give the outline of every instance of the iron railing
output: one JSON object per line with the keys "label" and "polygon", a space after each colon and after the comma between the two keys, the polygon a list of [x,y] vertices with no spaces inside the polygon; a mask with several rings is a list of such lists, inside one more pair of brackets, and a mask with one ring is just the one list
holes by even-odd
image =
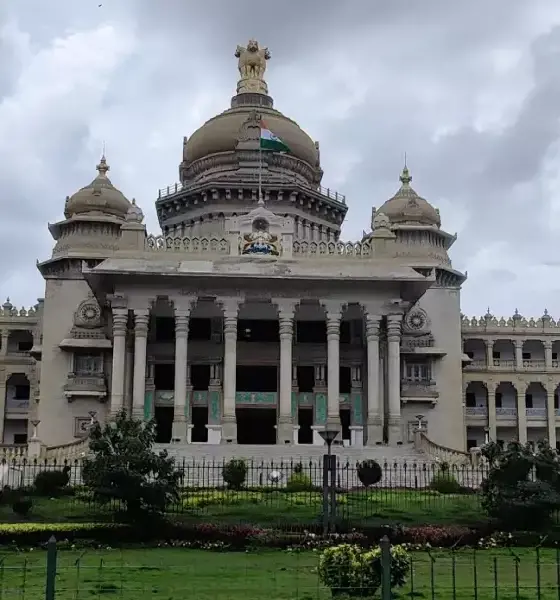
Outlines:
{"label": "iron railing", "polygon": [[[211,552],[203,550],[165,548],[120,550],[104,549],[84,551],[72,550],[59,551],[56,540],[52,537],[45,552],[5,554],[0,560],[0,599],[5,600],[69,600],[93,598],[108,598],[119,600],[186,598],[194,599],[232,600],[262,598],[325,600],[331,597],[331,592],[321,581],[318,568],[320,552],[298,551]],[[535,598],[543,600],[557,599],[560,594],[560,551],[552,549],[526,549],[412,550],[403,587],[391,589],[390,580],[392,565],[388,540],[381,540],[380,582],[375,597],[388,600],[397,596],[401,598],[472,598],[487,600]],[[360,596],[356,588],[347,590],[355,597]]]}

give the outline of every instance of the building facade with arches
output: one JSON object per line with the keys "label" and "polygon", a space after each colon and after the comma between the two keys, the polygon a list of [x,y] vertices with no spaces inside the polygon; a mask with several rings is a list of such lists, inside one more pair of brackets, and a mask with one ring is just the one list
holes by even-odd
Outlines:
{"label": "building facade with arches", "polygon": [[[321,430],[337,429],[341,443],[372,453],[411,447],[419,430],[429,447],[463,452],[487,438],[556,439],[556,323],[546,315],[537,322],[516,316],[507,322],[490,316],[467,321],[460,313],[460,290],[467,277],[454,268],[448,253],[456,238],[444,230],[439,211],[414,190],[408,166],[403,167],[394,195],[373,209],[370,226],[359,240],[343,242],[340,231],[348,210],[345,196],[322,185],[320,147],[297,123],[276,109],[263,76],[271,53],[253,40],[237,50],[240,78],[229,108],[206,122],[183,142],[178,183],[159,191],[155,205],[162,233],[148,234],[141,208],[113,185],[104,155],[92,182],[65,199],[63,220],[48,225],[54,241],[52,256],[37,265],[45,281],[45,297],[32,310],[15,309],[8,300],[0,311],[0,418],[4,445],[24,444],[24,436],[52,449],[84,438],[93,419],[108,420],[122,409],[139,418],[156,420],[159,442],[181,448],[251,445],[312,447],[322,445]],[[262,149],[264,138],[284,149]]]}

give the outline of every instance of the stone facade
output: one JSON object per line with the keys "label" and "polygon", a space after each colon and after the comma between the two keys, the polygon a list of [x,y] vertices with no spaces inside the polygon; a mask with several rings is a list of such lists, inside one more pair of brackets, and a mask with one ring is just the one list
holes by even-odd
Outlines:
{"label": "stone facade", "polygon": [[[0,311],[0,419],[4,444],[13,446],[30,440],[54,448],[85,437],[92,419],[108,420],[123,408],[138,418],[156,418],[160,443],[185,444],[272,444],[303,447],[323,445],[320,430],[335,428],[346,446],[368,449],[412,444],[417,430],[431,446],[463,451],[490,436],[497,439],[546,437],[556,443],[559,326],[547,315],[535,322],[516,316],[506,322],[488,316],[471,322],[460,315],[460,290],[466,276],[453,269],[448,252],[456,238],[442,230],[439,212],[415,192],[405,165],[396,194],[372,212],[371,229],[355,242],[341,242],[341,227],[348,209],[344,196],[322,186],[319,146],[294,122],[275,109],[263,76],[270,52],[253,41],[237,50],[241,78],[229,109],[207,122],[184,143],[179,183],[159,191],[156,206],[162,234],[147,234],[141,209],[112,185],[105,156],[100,160],[96,179],[66,200],[64,220],[48,226],[55,241],[51,258],[37,265],[46,282],[45,298],[29,311],[15,309],[8,301]],[[267,129],[290,150],[284,153],[260,150],[260,138]]]}

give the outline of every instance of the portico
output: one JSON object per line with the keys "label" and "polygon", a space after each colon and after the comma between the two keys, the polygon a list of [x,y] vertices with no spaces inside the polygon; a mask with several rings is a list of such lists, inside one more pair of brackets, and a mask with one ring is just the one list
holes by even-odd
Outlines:
{"label": "portico", "polygon": [[[149,288],[145,286],[146,273],[130,272],[131,260],[109,261],[85,272],[91,286],[110,303],[116,337],[112,360],[111,415],[124,406],[138,417],[157,419],[161,442],[225,444],[247,443],[306,444],[324,444],[317,432],[326,426],[341,429],[343,444],[353,446],[402,443],[400,337],[402,316],[411,301],[391,299],[403,281],[377,280],[375,293],[364,293],[367,281],[327,283],[328,273],[302,281],[240,277],[240,270],[252,271],[255,263],[239,256],[234,283],[204,287],[187,275],[172,277],[182,285],[170,285],[169,278],[153,273]],[[420,274],[405,273],[402,289],[409,295],[424,289],[430,282]],[[132,393],[127,394],[125,371],[126,336],[133,351]],[[124,404],[124,398],[132,397],[131,407]]]}

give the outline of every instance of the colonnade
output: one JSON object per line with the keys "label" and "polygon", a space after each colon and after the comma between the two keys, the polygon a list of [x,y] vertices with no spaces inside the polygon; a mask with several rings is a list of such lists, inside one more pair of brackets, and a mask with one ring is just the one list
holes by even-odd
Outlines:
{"label": "colonnade", "polygon": [[[113,347],[110,413],[114,415],[124,408],[126,334],[129,314],[132,309],[134,321],[134,348],[132,413],[137,419],[144,416],[147,341],[150,312],[149,302],[140,307],[134,299],[130,307],[125,297],[117,297],[112,300]],[[295,298],[271,298],[278,312],[280,340],[280,378],[277,427],[277,444],[292,444],[294,437],[294,425],[292,417],[292,356],[295,314],[300,300]],[[236,443],[236,402],[237,326],[240,306],[246,301],[241,297],[218,297],[215,302],[222,309],[224,348],[223,379],[223,403],[221,417],[221,441]],[[188,413],[187,400],[187,366],[189,319],[197,300],[195,296],[181,296],[172,300],[175,322],[175,360],[173,442],[187,442]],[[379,342],[382,317],[365,303],[362,307],[366,323],[367,359],[367,417],[368,443],[374,444],[383,439],[384,401],[380,389],[380,359]],[[339,367],[340,363],[340,326],[345,306],[344,301],[328,299],[320,302],[325,311],[327,334],[327,418],[325,427],[340,429],[339,401],[340,397]],[[387,424],[390,444],[401,443],[400,346],[402,313],[387,315],[388,368],[387,373],[388,405]]]}

